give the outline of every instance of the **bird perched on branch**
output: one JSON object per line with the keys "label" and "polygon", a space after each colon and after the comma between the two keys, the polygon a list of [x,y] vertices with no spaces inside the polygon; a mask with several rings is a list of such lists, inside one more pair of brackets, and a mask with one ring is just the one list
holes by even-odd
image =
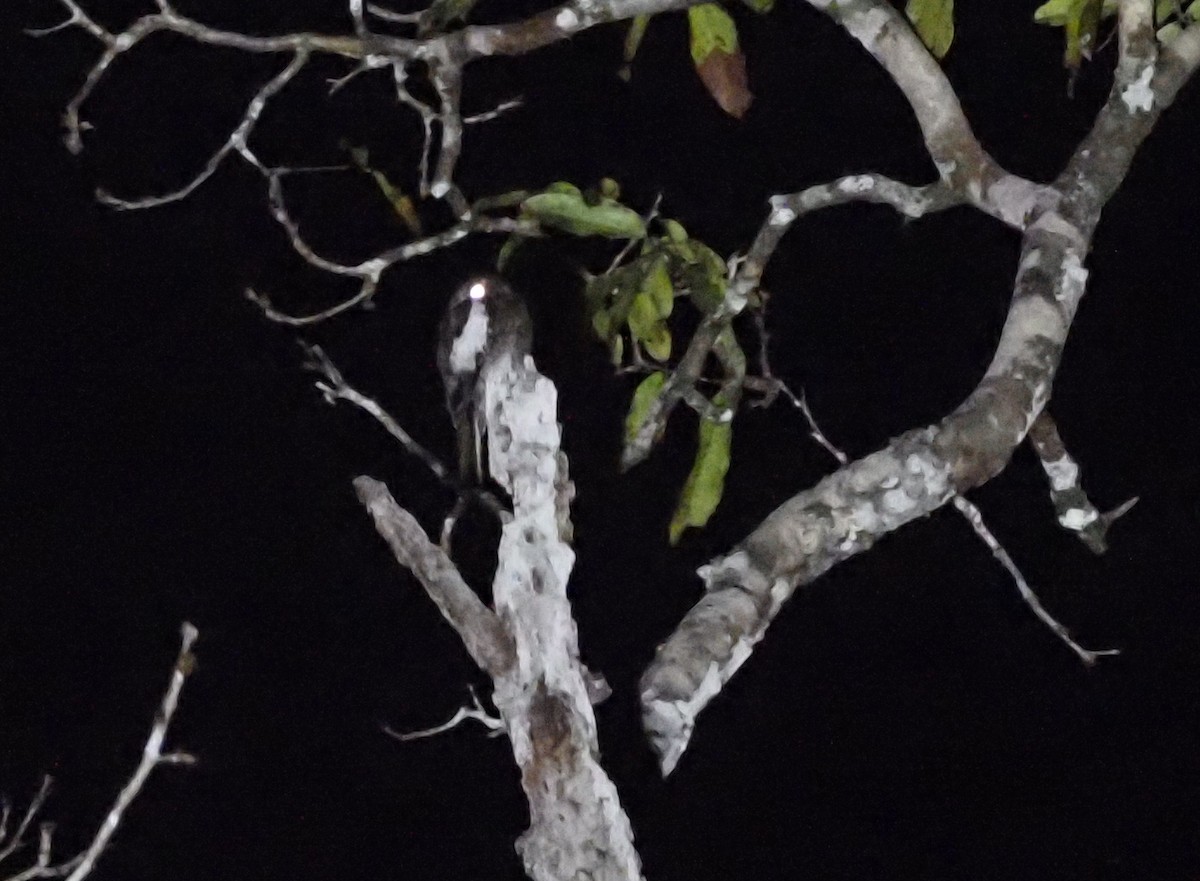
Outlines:
{"label": "bird perched on branch", "polygon": [[459,453],[459,479],[465,482],[483,480],[482,447],[485,425],[483,377],[485,367],[507,357],[521,360],[530,353],[532,341],[532,321],[522,297],[500,277],[486,276],[469,280],[452,295],[440,324],[437,354],[438,367],[445,387],[447,406],[457,432]]}

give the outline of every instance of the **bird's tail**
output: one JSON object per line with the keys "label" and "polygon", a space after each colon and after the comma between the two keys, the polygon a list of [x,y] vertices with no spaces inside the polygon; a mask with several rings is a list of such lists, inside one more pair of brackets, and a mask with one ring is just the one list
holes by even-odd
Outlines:
{"label": "bird's tail", "polygon": [[457,422],[458,456],[458,474],[461,481],[483,484],[482,438],[482,428],[468,413]]}

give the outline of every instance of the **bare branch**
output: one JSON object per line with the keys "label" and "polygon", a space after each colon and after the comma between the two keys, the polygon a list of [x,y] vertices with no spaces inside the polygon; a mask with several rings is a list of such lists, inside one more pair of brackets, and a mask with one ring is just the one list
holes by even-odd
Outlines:
{"label": "bare branch", "polygon": [[368,3],[366,6],[366,11],[383,21],[399,24],[410,25],[415,25],[420,21],[421,13],[401,13],[390,10],[376,4]]}
{"label": "bare branch", "polygon": [[412,514],[399,506],[383,483],[361,475],[353,481],[359,499],[372,515],[378,532],[387,542],[398,562],[417,577],[446,620],[456,630],[472,658],[479,667],[493,677],[501,676],[514,662],[514,650],[511,638],[498,618],[468,586],[448,556],[430,540]]}
{"label": "bare branch", "polygon": [[6,801],[4,805],[2,822],[0,822],[0,844],[6,840],[7,844],[0,851],[0,864],[7,859],[24,844],[24,835],[41,809],[50,791],[53,779],[48,775],[44,776],[37,792],[31,801],[11,837],[7,837],[7,828],[11,807]]}
{"label": "bare branch", "polygon": [[227,140],[210,158],[201,172],[184,186],[175,191],[160,195],[131,200],[116,197],[102,189],[98,189],[96,195],[101,202],[117,209],[130,210],[151,208],[185,198],[212,176],[226,156],[235,151],[261,171],[268,173],[257,157],[250,149],[247,142],[250,135],[269,99],[279,92],[304,66],[308,59],[308,53],[302,50],[296,53],[288,66],[261,88],[248,105],[242,120]]}
{"label": "bare branch", "polygon": [[493,120],[511,110],[519,108],[523,105],[523,101],[520,97],[502,102],[491,110],[463,117],[462,121],[464,125],[469,125],[481,123]]}
{"label": "bare branch", "polygon": [[398,732],[385,725],[383,730],[390,736],[404,742],[434,736],[448,731],[469,719],[473,719],[484,725],[488,730],[488,737],[494,737],[503,734],[505,729],[503,720],[488,713],[482,706],[473,688],[469,688],[473,706],[460,707],[446,723],[430,728],[406,733]]}
{"label": "bare branch", "polygon": [[926,147],[942,181],[971,205],[1021,230],[1045,194],[1044,187],[1006,171],[981,147],[963,113],[958,97],[941,68],[899,12],[886,0],[807,0],[836,21],[874,57],[901,90],[915,114]]}
{"label": "bare branch", "polygon": [[[81,881],[88,876],[115,833],[128,808],[140,793],[146,781],[157,766],[163,763],[180,763],[180,754],[171,754],[171,758],[165,761],[161,750],[186,679],[196,664],[190,649],[198,636],[198,630],[189,622],[181,627],[181,645],[170,680],[142,753],[142,757],[133,775],[119,793],[116,800],[87,848],[82,852],[78,866],[67,876],[67,881]],[[195,761],[190,756],[184,762]]]}
{"label": "bare branch", "polygon": [[[195,664],[191,649],[198,635],[197,629],[186,621],[181,628],[181,645],[170,679],[135,771],[122,789],[87,847],[71,859],[55,864],[52,858],[53,823],[42,823],[39,829],[38,853],[34,864],[3,881],[32,881],[38,879],[67,877],[68,881],[82,881],[90,875],[98,860],[110,843],[127,809],[137,797],[154,769],[161,764],[189,764],[195,761],[193,756],[183,752],[162,753],[162,746],[175,713],[184,684]],[[49,791],[51,779],[47,776],[26,812],[12,839],[0,854],[0,863],[22,846],[24,833],[43,805]],[[0,827],[0,842],[4,839],[3,830],[7,824],[8,810]]]}
{"label": "bare branch", "polygon": [[1022,598],[1038,618],[1088,666],[1092,665],[1102,656],[1112,656],[1120,653],[1120,649],[1090,650],[1083,647],[1072,638],[1068,630],[1045,609],[1010,556],[987,527],[978,508],[963,496],[957,494],[952,501],[955,507],[968,521],[977,535],[989,548],[995,557],[1008,572],[1014,581]]}
{"label": "bare branch", "polygon": [[26,33],[32,36],[45,36],[72,27],[79,27],[85,30],[94,37],[107,45],[111,45],[115,40],[115,36],[92,20],[74,0],[59,0],[60,4],[66,8],[69,14],[68,18],[56,25],[50,27],[38,29],[26,29]]}
{"label": "bare branch", "polygon": [[401,444],[405,451],[419,459],[443,485],[466,498],[475,498],[489,511],[499,517],[507,514],[507,509],[493,494],[483,489],[473,490],[469,495],[464,493],[460,483],[443,463],[408,434],[395,418],[373,399],[361,393],[346,381],[341,372],[321,348],[301,341],[300,345],[307,358],[304,366],[324,377],[324,381],[318,381],[315,385],[330,405],[341,399],[348,402],[370,415],[393,437]]}

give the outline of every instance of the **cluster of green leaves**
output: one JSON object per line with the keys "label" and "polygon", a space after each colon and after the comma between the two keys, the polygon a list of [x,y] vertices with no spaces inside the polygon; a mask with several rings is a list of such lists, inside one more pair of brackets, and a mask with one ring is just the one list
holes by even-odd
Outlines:
{"label": "cluster of green leaves", "polygon": [[683,226],[672,219],[657,221],[662,233],[645,236],[637,258],[588,280],[585,297],[592,326],[598,338],[609,347],[614,364],[619,365],[624,361],[626,335],[631,342],[631,356],[638,362],[643,352],[659,363],[666,362],[671,356],[671,334],[666,322],[672,313],[676,291],[683,292],[702,314],[711,314],[723,301],[726,282],[726,266],[721,257],[703,242],[689,237]]}
{"label": "cluster of green leaves", "polygon": [[[1077,69],[1084,59],[1089,59],[1097,46],[1100,23],[1118,13],[1118,0],[1049,0],[1035,10],[1034,17],[1036,22],[1050,26],[1063,28],[1066,43],[1063,63],[1072,70]],[[1181,33],[1184,28],[1200,19],[1200,0],[1156,0],[1154,14],[1157,39],[1166,44]]]}
{"label": "cluster of green leaves", "polygon": [[[749,89],[745,57],[741,50],[736,24],[731,16],[717,3],[702,3],[688,8],[691,58],[699,77],[714,100],[728,115],[741,119],[754,99]],[[625,44],[625,64],[621,74],[626,79],[630,74],[630,66],[643,38],[651,16],[643,15],[634,18],[627,33]],[[764,15],[773,9],[776,0],[742,0],[742,4]]]}
{"label": "cluster of green leaves", "polygon": [[[1064,29],[1064,66],[1073,71],[1077,71],[1083,60],[1088,60],[1098,46],[1100,24],[1118,13],[1118,0],[1048,0],[1034,11],[1034,22]],[[934,55],[940,59],[948,52],[954,37],[953,9],[955,0],[908,0],[905,11],[916,32]],[[1200,20],[1200,0],[1155,0],[1155,24],[1159,41],[1166,43],[1178,36],[1185,27]]]}
{"label": "cluster of green leaves", "polygon": [[[632,366],[649,372],[635,390],[625,422],[626,439],[635,438],[667,382],[674,340],[669,320],[675,312],[676,300],[687,302],[701,315],[712,315],[723,303],[728,282],[726,263],[710,246],[691,236],[679,221],[657,217],[649,221],[621,202],[619,184],[608,178],[586,191],[568,182],[554,182],[539,192],[519,191],[476,202],[475,210],[513,209],[536,229],[511,236],[501,251],[497,266],[502,272],[518,246],[536,233],[563,233],[578,237],[598,237],[626,241],[620,258],[602,274],[586,276],[585,301],[588,317],[597,339],[608,347],[614,367]],[[722,385],[700,422],[697,454],[669,528],[670,543],[675,544],[688,526],[703,527],[720,502],[730,458],[733,410],[737,402],[737,393]],[[741,383],[745,360],[732,332],[725,332],[714,350],[729,379]]]}
{"label": "cluster of green leaves", "polygon": [[1157,31],[1157,37],[1161,43],[1168,43],[1181,34],[1184,29],[1200,21],[1200,0],[1193,0],[1189,3],[1178,0],[1158,0],[1155,7],[1155,19]]}
{"label": "cluster of green leaves", "polygon": [[[726,262],[704,242],[689,236],[685,228],[674,219],[657,220],[657,232],[644,237],[637,257],[587,281],[585,300],[594,333],[609,349],[615,366],[625,363],[627,338],[631,362],[650,371],[634,392],[625,423],[626,441],[632,440],[640,432],[651,407],[665,388],[673,337],[668,323],[677,298],[685,300],[702,315],[711,315],[724,300],[727,277]],[[719,392],[699,422],[697,453],[669,526],[669,542],[675,545],[687,527],[704,527],[721,500],[731,455],[733,402]]]}
{"label": "cluster of green leaves", "polygon": [[1099,27],[1102,21],[1117,13],[1117,3],[1113,0],[1050,0],[1035,10],[1034,20],[1039,23],[1064,29],[1065,48],[1064,53],[1064,65],[1071,70],[1077,70],[1084,59],[1090,60],[1093,50],[1097,47]]}

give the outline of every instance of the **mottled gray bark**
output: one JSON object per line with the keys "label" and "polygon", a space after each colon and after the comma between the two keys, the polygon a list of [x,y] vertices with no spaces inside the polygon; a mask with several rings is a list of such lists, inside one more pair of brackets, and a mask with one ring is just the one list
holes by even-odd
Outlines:
{"label": "mottled gray bark", "polygon": [[[1146,2],[1125,2],[1119,26],[1121,58],[1112,92],[1094,127],[1054,185],[1020,190],[1034,195],[1018,219],[1012,208],[994,205],[990,212],[1024,229],[1013,298],[995,355],[981,383],[953,413],[935,425],[905,433],[882,450],[847,465],[782,505],[731,552],[699,570],[707,591],[659,650],[642,678],[643,721],[666,775],[675,767],[693,732],[696,716],[742,665],[788,596],[838,563],[871,547],[878,538],[942,506],[956,494],[980,485],[1001,471],[1047,402],[1071,323],[1085,290],[1087,271],[1083,265],[1102,207],[1126,175],[1136,149],[1183,82],[1200,63],[1200,29],[1183,35],[1157,59]],[[895,76],[908,69],[909,39],[898,34],[890,12],[869,0],[853,0],[830,9]],[[917,112],[932,156],[945,154],[940,132],[958,141],[969,134],[951,113],[931,105],[936,93],[905,74],[897,80]],[[971,202],[990,199],[992,163],[981,159],[967,178],[943,172],[943,183],[966,194]],[[974,153],[958,144],[956,163]],[[864,20],[869,17],[880,26],[872,30]]]}
{"label": "mottled gray bark", "polygon": [[419,578],[477,661],[494,679],[493,699],[508,734],[530,808],[531,826],[516,843],[528,874],[536,881],[587,878],[597,881],[637,881],[642,877],[630,826],[613,784],[599,764],[596,726],[592,706],[594,686],[579,658],[577,633],[565,589],[575,558],[566,540],[571,530],[566,508],[573,491],[561,452],[555,388],[527,358],[521,363],[505,358],[484,370],[489,469],[493,478],[513,496],[513,514],[504,521],[493,588],[493,609],[488,609],[462,580],[451,562],[378,482],[362,476],[355,481],[358,491],[399,560]]}

